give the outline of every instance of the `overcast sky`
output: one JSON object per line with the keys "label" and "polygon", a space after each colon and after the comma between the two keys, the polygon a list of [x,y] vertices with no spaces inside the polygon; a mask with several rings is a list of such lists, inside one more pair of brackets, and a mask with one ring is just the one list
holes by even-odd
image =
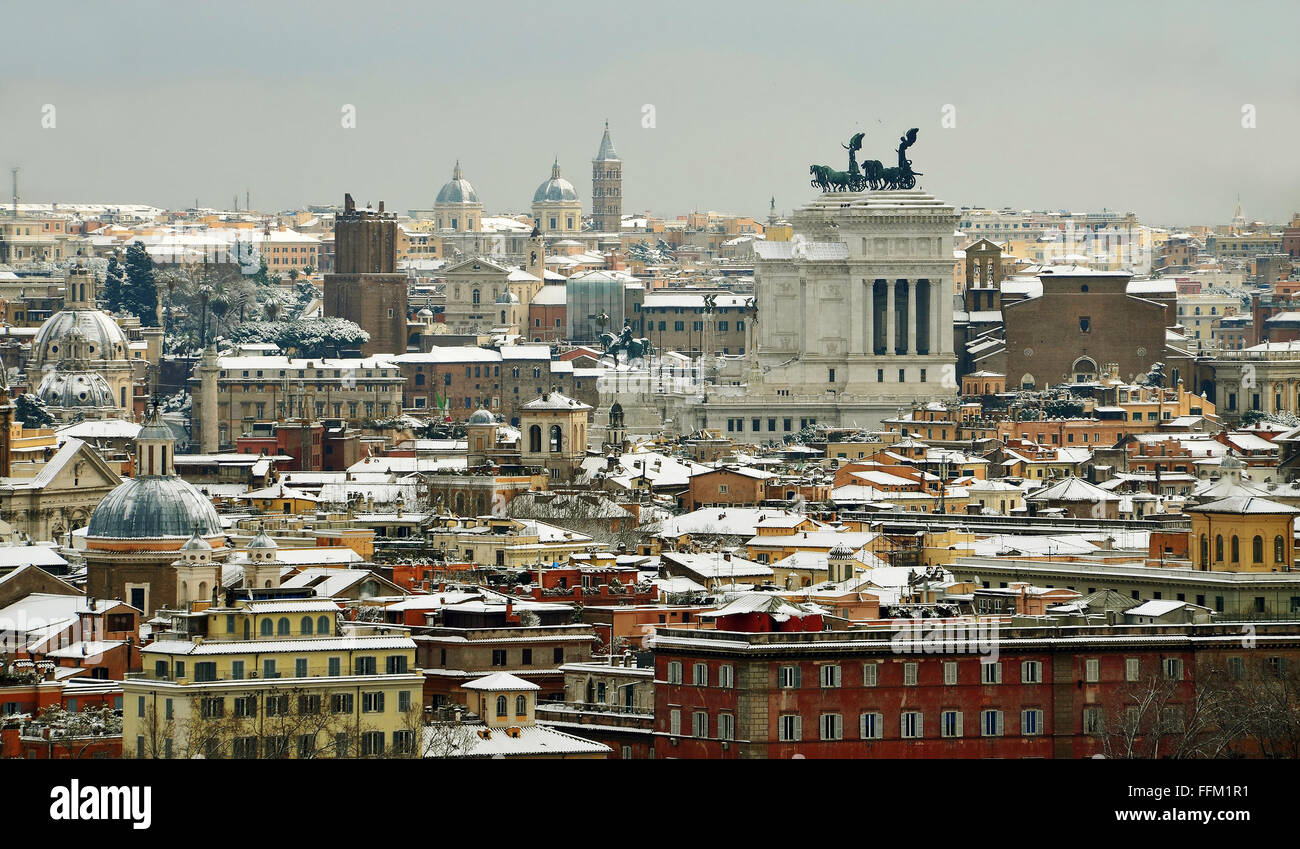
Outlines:
{"label": "overcast sky", "polygon": [[[23,200],[226,207],[247,188],[261,211],[341,201],[344,193],[397,210],[430,206],[458,156],[489,212],[524,211],[556,155],[590,211],[590,167],[606,118],[624,165],[624,211],[674,215],[697,209],[766,216],[769,196],[785,211],[810,199],[809,163],[846,167],[841,142],[858,129],[867,131],[862,157],[889,161],[903,131],[921,129],[911,155],[921,187],[954,204],[1018,208],[1133,211],[1151,223],[1226,222],[1239,193],[1248,218],[1283,222],[1300,209],[1300,67],[1295,39],[1300,2],[947,3],[903,2],[577,2],[305,2],[135,3],[20,3],[6,9],[0,65],[0,167],[20,166]],[[357,128],[341,128],[343,105],[356,106]],[[945,104],[955,106],[956,128],[940,128]],[[43,105],[54,105],[56,128],[41,128]],[[1256,107],[1256,128],[1241,127],[1245,104]],[[645,104],[654,105],[655,127],[642,127]]]}

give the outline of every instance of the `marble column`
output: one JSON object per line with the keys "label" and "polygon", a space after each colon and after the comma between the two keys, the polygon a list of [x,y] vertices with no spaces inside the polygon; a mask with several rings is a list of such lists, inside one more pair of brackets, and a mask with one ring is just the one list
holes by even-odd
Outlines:
{"label": "marble column", "polygon": [[917,330],[918,326],[917,303],[917,294],[920,288],[915,280],[908,280],[907,285],[907,354],[913,355],[917,354]]}
{"label": "marble column", "polygon": [[896,282],[892,280],[886,280],[886,324],[885,347],[887,355],[894,356],[896,349]]}
{"label": "marble column", "polygon": [[862,341],[861,346],[857,350],[864,354],[871,355],[874,350],[874,282],[870,280],[864,280],[861,290],[864,301],[862,309],[863,320],[861,326]]}

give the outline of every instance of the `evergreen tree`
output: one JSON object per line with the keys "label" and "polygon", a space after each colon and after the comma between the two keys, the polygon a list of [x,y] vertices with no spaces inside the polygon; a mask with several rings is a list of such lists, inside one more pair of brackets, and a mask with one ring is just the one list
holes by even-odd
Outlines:
{"label": "evergreen tree", "polygon": [[38,397],[28,393],[17,396],[14,401],[15,407],[14,418],[28,428],[51,427],[54,423],[54,418],[48,411],[46,404]]}
{"label": "evergreen tree", "polygon": [[124,270],[115,252],[109,259],[104,288],[104,295],[105,307],[110,311],[119,311],[122,307],[122,299],[124,284]]}
{"label": "evergreen tree", "polygon": [[154,273],[153,262],[142,242],[136,241],[128,247],[125,260],[127,283],[122,293],[122,308],[139,317],[142,326],[153,327],[158,326],[157,308],[158,304],[157,284]]}

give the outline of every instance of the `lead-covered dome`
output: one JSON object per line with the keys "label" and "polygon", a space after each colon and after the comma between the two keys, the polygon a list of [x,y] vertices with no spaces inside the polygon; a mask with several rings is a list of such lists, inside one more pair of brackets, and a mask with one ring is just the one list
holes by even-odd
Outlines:
{"label": "lead-covered dome", "polygon": [[33,338],[30,359],[37,363],[46,363],[58,360],[67,350],[72,341],[84,342],[84,357],[92,362],[103,361],[126,361],[129,357],[128,347],[129,343],[126,334],[108,314],[100,310],[80,309],[64,309],[54,314],[42,324]]}
{"label": "lead-covered dome", "polygon": [[107,495],[92,513],[87,532],[87,538],[130,539],[213,537],[223,534],[220,518],[210,501],[189,483],[179,477],[165,476],[143,476],[126,480]]}
{"label": "lead-covered dome", "polygon": [[561,176],[560,167],[557,160],[553,165],[551,178],[540,185],[536,191],[533,199],[533,203],[564,201],[578,201],[578,195],[573,185]]}
{"label": "lead-covered dome", "polygon": [[490,412],[484,408],[480,408],[473,413],[467,421],[467,425],[494,424],[496,421],[495,416]]}
{"label": "lead-covered dome", "polygon": [[46,374],[36,389],[36,396],[48,406],[62,408],[96,408],[115,407],[116,403],[113,396],[113,390],[103,376],[95,372],[55,370]]}
{"label": "lead-covered dome", "polygon": [[456,162],[452,179],[441,187],[436,198],[436,203],[479,203],[479,199],[471,183],[465,179],[458,161]]}

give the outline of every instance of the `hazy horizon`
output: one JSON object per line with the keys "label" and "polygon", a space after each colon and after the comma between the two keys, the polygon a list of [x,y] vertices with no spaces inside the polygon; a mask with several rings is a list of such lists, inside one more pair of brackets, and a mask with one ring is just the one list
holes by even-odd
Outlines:
{"label": "hazy horizon", "polygon": [[[865,129],[861,159],[891,160],[899,136],[911,126],[921,129],[911,155],[922,188],[957,206],[1133,211],[1147,224],[1227,223],[1239,194],[1247,219],[1282,223],[1300,208],[1300,170],[1293,163],[1300,126],[1300,69],[1293,41],[1300,5],[1276,2],[1232,8],[1198,3],[1042,7],[1017,4],[748,3],[742,9],[670,0],[650,8],[574,0],[544,8],[512,3],[468,8],[394,3],[286,2],[268,6],[235,0],[218,7],[136,3],[19,6],[5,15],[9,32],[30,34],[9,44],[0,91],[0,167],[19,166],[22,201],[228,207],[236,194],[264,213],[342,200],[344,194],[398,211],[429,207],[458,158],[488,212],[525,212],[555,157],[591,212],[590,167],[606,118],[624,167],[624,211],[670,216],[706,209],[765,218],[770,196],[784,213],[811,199],[808,164],[846,165],[841,142]],[[345,103],[356,108],[356,129],[340,126]],[[41,128],[45,104],[55,106],[55,129]],[[655,106],[655,127],[642,127],[643,105]],[[1245,104],[1255,108],[1256,128],[1242,128]],[[947,104],[955,107],[956,127],[940,127]]]}

